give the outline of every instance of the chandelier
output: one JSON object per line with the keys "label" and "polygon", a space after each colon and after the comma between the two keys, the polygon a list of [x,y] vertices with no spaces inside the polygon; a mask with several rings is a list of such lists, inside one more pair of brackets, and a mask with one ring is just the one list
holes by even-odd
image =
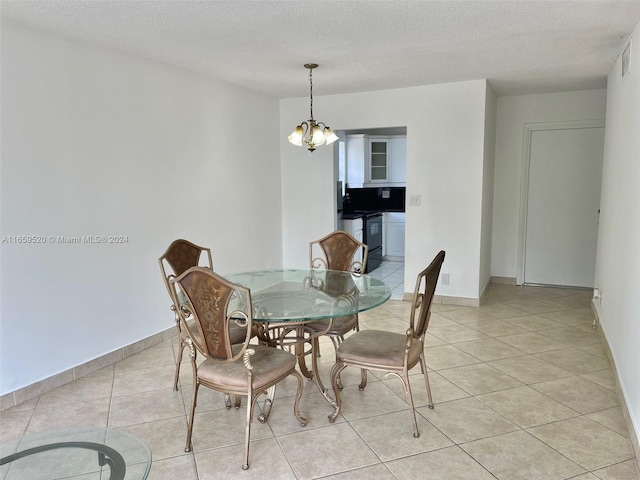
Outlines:
{"label": "chandelier", "polygon": [[316,122],[313,117],[313,95],[312,72],[318,65],[314,63],[308,63],[303,66],[309,70],[310,94],[310,119],[297,126],[288,138],[289,142],[297,146],[302,146],[303,142],[308,146],[308,150],[313,152],[317,146],[334,143],[338,139],[337,135],[327,125],[322,122]]}

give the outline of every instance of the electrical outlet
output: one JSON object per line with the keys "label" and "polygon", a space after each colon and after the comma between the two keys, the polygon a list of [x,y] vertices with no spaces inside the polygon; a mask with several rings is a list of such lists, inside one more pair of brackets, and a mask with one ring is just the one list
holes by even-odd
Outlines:
{"label": "electrical outlet", "polygon": [[449,285],[450,281],[450,277],[449,273],[442,273],[441,276],[441,281],[442,285]]}
{"label": "electrical outlet", "polygon": [[597,288],[595,288],[593,294],[593,299],[597,301],[600,306],[602,303],[602,290]]}

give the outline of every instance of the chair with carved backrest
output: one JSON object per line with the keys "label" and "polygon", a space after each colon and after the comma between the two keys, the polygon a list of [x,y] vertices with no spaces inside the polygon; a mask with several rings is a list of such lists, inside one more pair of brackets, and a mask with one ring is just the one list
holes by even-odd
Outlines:
{"label": "chair with carved backrest", "polygon": [[419,436],[414,404],[410,385],[408,372],[419,363],[425,380],[429,408],[433,408],[433,404],[424,353],[424,341],[431,314],[430,309],[441,267],[445,257],[445,251],[440,251],[427,268],[418,274],[413,297],[409,328],[404,334],[375,330],[362,330],[345,339],[337,348],[336,361],[331,371],[331,379],[337,406],[336,410],[329,418],[332,423],[341,411],[341,403],[339,379],[340,372],[350,365],[362,369],[362,381],[359,386],[361,391],[366,387],[366,370],[387,372],[402,380],[405,393],[411,409],[415,437]]}
{"label": "chair with carved backrest", "polygon": [[[252,325],[252,304],[250,291],[242,286],[229,282],[209,269],[198,267],[192,267],[180,276],[169,280],[174,304],[178,304],[178,297],[184,298],[178,310],[183,327],[187,334],[186,343],[189,349],[194,378],[191,407],[185,452],[192,451],[192,436],[198,391],[201,385],[228,395],[247,395],[247,406],[243,469],[248,469],[250,432],[254,407],[260,394],[267,393],[267,398],[260,421],[266,421],[275,392],[275,385],[290,375],[298,378],[298,388],[294,403],[294,416],[303,427],[307,422],[300,414],[298,409],[304,386],[303,376],[296,370],[296,357],[287,351],[260,344],[250,344]],[[241,323],[246,334],[242,343],[232,344],[229,333],[230,324]],[[196,363],[196,350],[205,358],[201,364]]]}
{"label": "chair with carved backrest", "polygon": [[330,233],[320,239],[310,242],[309,247],[309,257],[311,269],[326,269],[342,271],[347,271],[361,274],[365,271],[368,253],[368,246],[358,240],[347,232],[338,230]]}
{"label": "chair with carved backrest", "polygon": [[[368,246],[345,231],[335,231],[317,240],[310,242],[309,247],[310,268],[315,269],[324,269],[351,272],[355,274],[361,274],[365,272],[368,254]],[[336,349],[346,333],[352,330],[359,331],[358,313],[332,319],[328,331],[326,327],[330,324],[325,320],[307,323],[305,327],[309,330],[328,336]],[[313,340],[315,353],[319,354],[319,343],[317,335]],[[314,364],[314,371],[318,367]],[[317,361],[314,356],[313,362]]]}
{"label": "chair with carved backrest", "polygon": [[[171,290],[169,282],[172,278],[179,276],[191,267],[201,265],[213,270],[213,265],[211,252],[209,248],[200,246],[184,239],[177,239],[171,243],[167,249],[158,260],[162,274],[164,283],[170,296],[171,296]],[[174,313],[175,317],[176,326],[180,343],[177,355],[176,370],[174,380],[174,390],[177,390],[183,351],[185,347],[186,333],[182,327],[176,306],[172,301],[171,309]],[[231,331],[232,343],[242,342],[246,333],[243,328],[233,324]],[[226,401],[227,407],[231,406],[229,399],[227,397]]]}

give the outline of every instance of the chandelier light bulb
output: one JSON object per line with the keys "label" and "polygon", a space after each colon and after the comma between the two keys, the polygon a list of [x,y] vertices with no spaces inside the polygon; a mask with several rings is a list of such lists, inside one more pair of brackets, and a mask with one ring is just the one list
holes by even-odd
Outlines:
{"label": "chandelier light bulb", "polygon": [[328,127],[325,127],[324,132],[324,133],[326,144],[330,144],[334,142],[340,138]]}
{"label": "chandelier light bulb", "polygon": [[325,143],[325,139],[323,131],[321,127],[317,125],[312,128],[311,135],[311,140],[314,144],[315,145],[321,145]]}
{"label": "chandelier light bulb", "polygon": [[303,133],[303,129],[301,125],[297,126],[288,138],[289,142],[297,146],[302,146]]}

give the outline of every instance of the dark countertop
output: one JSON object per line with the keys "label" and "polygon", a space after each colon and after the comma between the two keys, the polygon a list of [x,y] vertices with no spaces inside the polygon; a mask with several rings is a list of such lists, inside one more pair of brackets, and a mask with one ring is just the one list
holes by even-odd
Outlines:
{"label": "dark countertop", "polygon": [[344,212],[342,217],[344,220],[348,220],[367,217],[373,216],[380,215],[388,211],[396,211],[394,210],[357,210],[359,211]]}

